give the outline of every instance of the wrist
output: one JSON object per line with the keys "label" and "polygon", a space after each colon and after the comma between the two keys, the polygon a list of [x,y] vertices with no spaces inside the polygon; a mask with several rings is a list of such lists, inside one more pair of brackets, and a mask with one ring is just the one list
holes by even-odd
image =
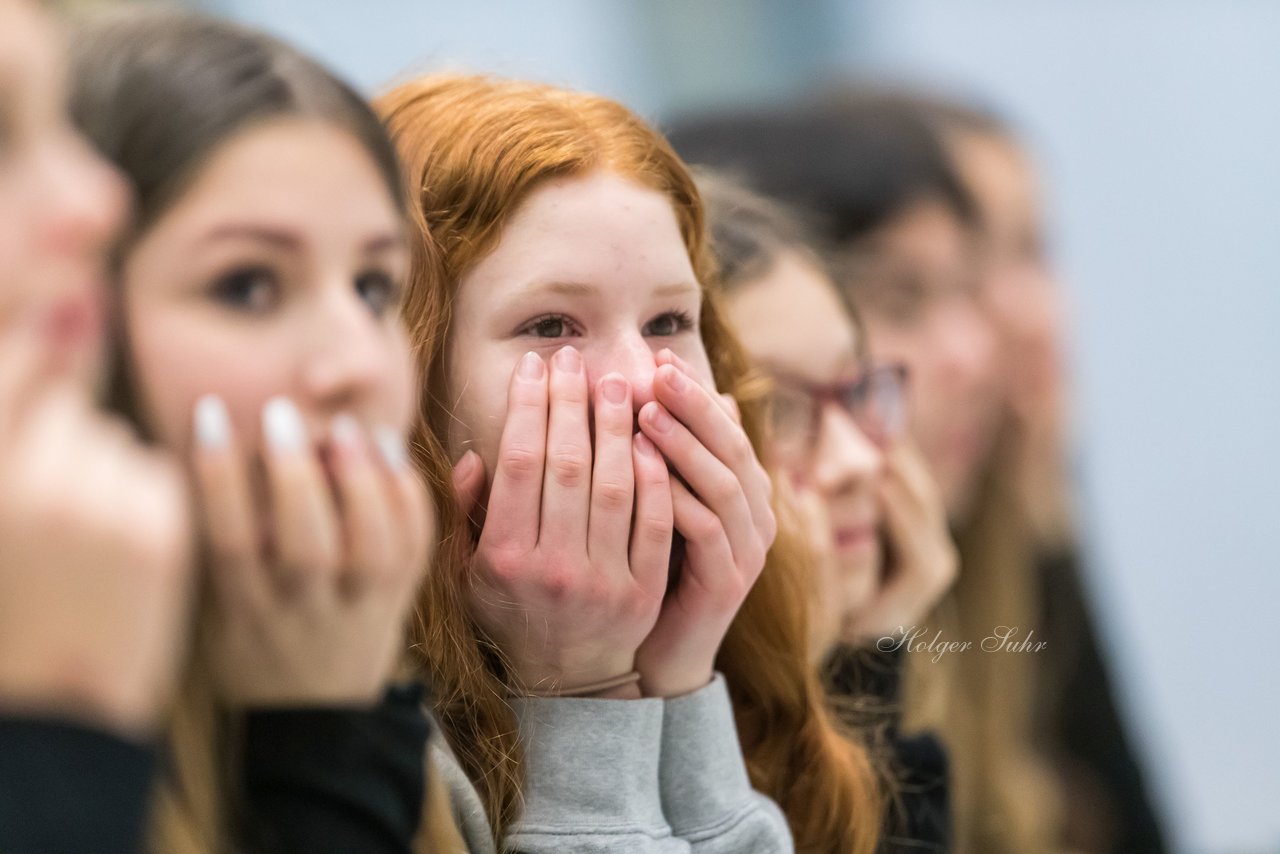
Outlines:
{"label": "wrist", "polygon": [[608,699],[639,699],[642,695],[639,688],[640,674],[634,670],[626,673],[589,683],[562,683],[528,690],[521,696],[537,698],[585,698]]}
{"label": "wrist", "polygon": [[713,668],[709,666],[670,674],[642,675],[640,686],[643,696],[667,699],[672,699],[693,693],[705,687],[714,679]]}

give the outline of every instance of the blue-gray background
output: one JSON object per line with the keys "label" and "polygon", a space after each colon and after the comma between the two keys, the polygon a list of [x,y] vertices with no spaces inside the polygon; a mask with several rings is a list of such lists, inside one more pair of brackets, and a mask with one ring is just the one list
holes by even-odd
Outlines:
{"label": "blue-gray background", "polygon": [[546,0],[373,0],[345,4],[307,0],[206,0],[206,7],[282,34],[323,58],[371,93],[403,74],[452,67],[536,78],[612,94],[654,119],[713,104],[783,98],[836,71],[929,81],[981,95],[1024,127],[1048,179],[1053,241],[1071,312],[1075,413],[1080,439],[1077,485],[1091,554],[1090,580],[1130,720],[1180,852],[1280,852],[1280,738],[1277,733],[1280,566],[1280,258],[1280,3],[1257,0]]}

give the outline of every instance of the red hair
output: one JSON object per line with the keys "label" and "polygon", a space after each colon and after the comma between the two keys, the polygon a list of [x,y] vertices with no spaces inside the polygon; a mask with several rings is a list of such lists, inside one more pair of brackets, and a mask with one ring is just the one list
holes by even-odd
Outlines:
{"label": "red hair", "polygon": [[[690,173],[663,137],[623,105],[605,98],[546,86],[474,76],[440,75],[403,84],[376,101],[405,166],[418,238],[404,313],[426,388],[413,450],[432,487],[443,534],[434,572],[424,590],[414,646],[431,679],[440,727],[483,800],[499,841],[518,813],[522,788],[521,755],[501,654],[470,617],[465,606],[466,565],[475,537],[455,507],[445,443],[449,418],[447,358],[453,298],[463,276],[494,247],[505,224],[534,189],[550,179],[609,169],[668,196],[704,296],[700,330],[718,388],[738,398],[746,430],[760,451],[762,391],[716,300],[716,266],[709,249],[701,200]],[[810,581],[797,536],[782,529],[755,585],[726,637],[717,660],[732,695],[746,763],[754,786],[783,807],[800,851],[871,853],[880,834],[882,805],[872,761],[861,743],[847,737],[827,708],[809,650]]]}

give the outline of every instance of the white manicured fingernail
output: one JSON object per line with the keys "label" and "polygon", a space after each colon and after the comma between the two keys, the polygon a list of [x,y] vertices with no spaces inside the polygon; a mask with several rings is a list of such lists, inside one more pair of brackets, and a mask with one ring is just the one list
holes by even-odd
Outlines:
{"label": "white manicured fingernail", "polygon": [[381,454],[389,467],[395,470],[406,468],[408,464],[408,456],[403,438],[394,430],[384,427],[378,427],[375,432],[375,440]]}
{"label": "white manicured fingernail", "polygon": [[292,402],[287,397],[275,397],[268,401],[263,410],[263,432],[272,451],[288,453],[302,451],[306,441],[305,429],[300,413]]}
{"label": "white manicured fingernail", "polygon": [[359,446],[361,438],[361,432],[359,424],[353,416],[346,414],[340,414],[334,418],[331,424],[331,434],[336,444],[348,449],[355,449]]}
{"label": "white manicured fingernail", "polygon": [[225,404],[218,395],[208,394],[199,398],[196,403],[194,413],[195,432],[197,441],[201,447],[210,450],[226,449],[230,445],[231,431],[230,419]]}

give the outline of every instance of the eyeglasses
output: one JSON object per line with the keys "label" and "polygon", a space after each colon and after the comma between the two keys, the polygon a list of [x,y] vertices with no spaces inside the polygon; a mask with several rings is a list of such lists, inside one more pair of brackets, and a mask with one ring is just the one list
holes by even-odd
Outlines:
{"label": "eyeglasses", "polygon": [[872,442],[882,447],[905,431],[907,419],[906,393],[908,372],[903,364],[886,364],[874,367],[852,382],[833,384],[815,384],[783,373],[771,372],[772,388],[769,403],[772,450],[779,462],[791,465],[802,465],[810,462],[819,444],[823,411],[828,404],[834,404],[846,413]]}

